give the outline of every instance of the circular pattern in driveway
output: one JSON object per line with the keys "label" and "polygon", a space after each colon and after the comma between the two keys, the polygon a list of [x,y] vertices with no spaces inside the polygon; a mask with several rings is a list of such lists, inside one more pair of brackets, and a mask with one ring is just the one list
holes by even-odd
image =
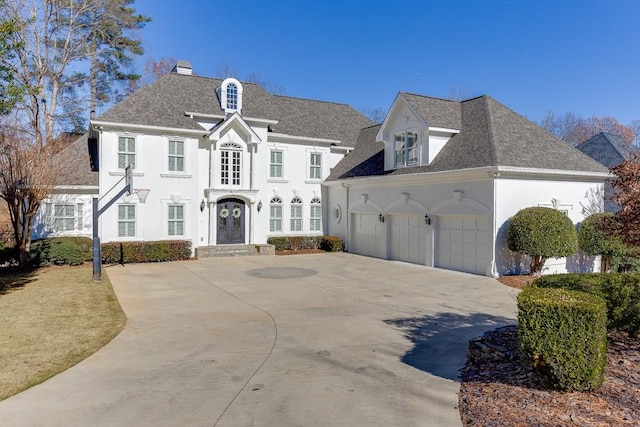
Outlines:
{"label": "circular pattern in driveway", "polygon": [[317,271],[312,269],[289,267],[278,267],[280,268],[271,267],[269,268],[262,268],[250,270],[245,273],[246,275],[257,278],[274,279],[293,279],[306,277],[316,275]]}

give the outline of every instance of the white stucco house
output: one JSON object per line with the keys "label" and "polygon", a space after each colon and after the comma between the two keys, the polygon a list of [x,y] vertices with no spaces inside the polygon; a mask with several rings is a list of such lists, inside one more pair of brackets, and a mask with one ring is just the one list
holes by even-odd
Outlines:
{"label": "white stucco house", "polygon": [[[98,219],[101,241],[188,239],[198,256],[206,256],[212,248],[263,245],[270,236],[303,235],[337,235],[345,241],[347,252],[491,276],[526,271],[528,263],[506,248],[505,236],[509,218],[523,207],[548,206],[564,211],[575,224],[583,220],[585,204],[593,204],[588,195],[600,191],[609,174],[606,168],[488,96],[458,102],[400,92],[381,124],[375,125],[348,105],[271,94],[256,84],[241,82],[233,78],[215,79],[194,75],[188,62],[180,61],[173,72],[142,88],[90,122],[92,131],[60,153],[68,167],[57,191],[44,203],[34,237],[54,235],[91,235],[91,197],[99,196],[103,205],[122,187],[125,166],[133,165],[133,189],[149,191],[144,204],[139,191],[121,198]],[[579,256],[546,261],[547,272],[586,271],[594,269],[594,259]]]}
{"label": "white stucco house", "polygon": [[[405,93],[399,93],[382,124],[363,129],[353,150],[334,169],[324,184],[323,200],[330,216],[327,233],[344,238],[348,251],[371,256],[491,276],[528,271],[528,261],[508,250],[505,239],[509,218],[522,208],[533,206],[546,206],[561,210],[576,224],[583,219],[592,193],[601,194],[604,181],[609,175],[606,168],[488,96],[458,102]],[[577,255],[568,259],[549,259],[544,272],[594,271],[594,259]],[[597,200],[598,206],[588,208],[602,210],[602,200]]]}
{"label": "white stucco house", "polygon": [[[102,206],[122,187],[125,167],[132,164],[134,193],[123,197],[99,218],[99,231],[102,242],[136,240],[189,239],[197,253],[204,255],[204,249],[226,245],[247,245],[265,244],[270,236],[323,235],[321,182],[329,175],[331,169],[354,145],[361,128],[372,123],[348,105],[275,95],[252,83],[242,83],[234,78],[214,79],[194,75],[189,63],[180,60],[173,72],[128,97],[92,121],[90,134],[63,151],[65,159],[84,179],[63,177],[59,190],[45,203],[34,237],[54,235],[91,235],[91,196],[98,195]],[[149,190],[144,204],[139,190]]]}

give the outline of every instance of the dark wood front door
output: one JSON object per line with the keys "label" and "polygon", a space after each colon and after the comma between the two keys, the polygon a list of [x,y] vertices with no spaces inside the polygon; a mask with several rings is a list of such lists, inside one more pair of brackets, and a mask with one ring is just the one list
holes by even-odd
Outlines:
{"label": "dark wood front door", "polygon": [[217,244],[245,244],[245,203],[238,199],[229,198],[220,200],[217,202]]}

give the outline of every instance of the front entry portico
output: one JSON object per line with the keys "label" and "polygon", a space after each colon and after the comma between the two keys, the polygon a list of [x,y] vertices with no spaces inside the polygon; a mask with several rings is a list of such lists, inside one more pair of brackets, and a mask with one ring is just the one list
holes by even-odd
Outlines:
{"label": "front entry portico", "polygon": [[216,241],[217,245],[232,244],[245,244],[245,202],[239,199],[233,198],[226,198],[218,201],[216,210],[217,216]]}

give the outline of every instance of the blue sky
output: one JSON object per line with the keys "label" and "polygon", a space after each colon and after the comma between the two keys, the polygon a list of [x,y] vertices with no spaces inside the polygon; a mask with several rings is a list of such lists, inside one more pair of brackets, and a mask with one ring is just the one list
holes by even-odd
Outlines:
{"label": "blue sky", "polygon": [[467,0],[343,1],[185,0],[175,2],[135,0],[137,11],[153,18],[141,33],[147,54],[155,59],[170,57],[191,61],[195,73],[213,77],[224,66],[232,66],[240,80],[253,73],[284,88],[285,95],[345,103],[357,109],[388,108],[399,91],[446,98],[453,90],[464,90],[469,97],[487,94],[534,121],[540,120],[549,109],[557,113],[571,112],[584,116],[612,116],[626,124],[640,119],[640,0]]}

